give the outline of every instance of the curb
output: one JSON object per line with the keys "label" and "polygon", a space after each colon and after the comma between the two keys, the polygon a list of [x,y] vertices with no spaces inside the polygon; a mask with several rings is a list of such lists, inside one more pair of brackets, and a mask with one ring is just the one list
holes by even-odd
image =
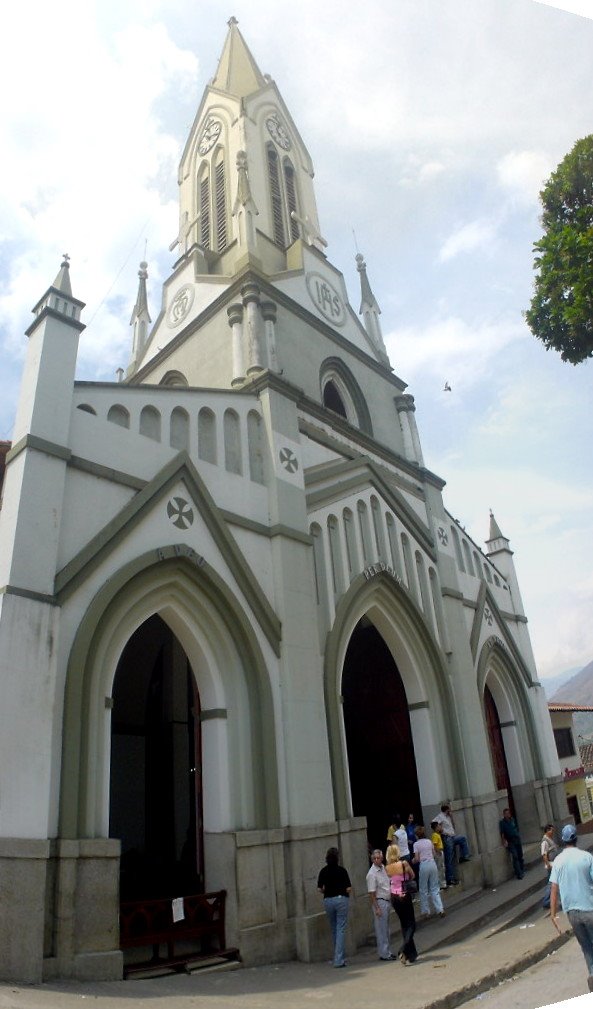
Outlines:
{"label": "curb", "polygon": [[453,1009],[483,993],[498,984],[526,970],[563,946],[572,936],[572,931],[566,931],[511,963],[507,964],[476,980],[425,1005],[424,1009]]}

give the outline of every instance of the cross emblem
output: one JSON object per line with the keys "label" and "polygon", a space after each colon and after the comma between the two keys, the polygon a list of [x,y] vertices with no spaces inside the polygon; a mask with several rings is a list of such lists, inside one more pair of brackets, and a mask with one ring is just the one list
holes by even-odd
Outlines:
{"label": "cross emblem", "polygon": [[485,607],[484,612],[484,618],[488,626],[492,626],[493,622],[493,615],[491,611],[488,607]]}
{"label": "cross emblem", "polygon": [[175,497],[167,503],[167,514],[175,526],[181,529],[185,529],[193,524],[194,518],[193,510],[185,499],[179,497]]}
{"label": "cross emblem", "polygon": [[299,467],[298,459],[292,450],[286,447],[279,450],[279,456],[280,462],[287,472],[291,474],[297,471]]}
{"label": "cross emblem", "polygon": [[439,527],[437,532],[440,543],[445,547],[448,543],[448,536],[443,526]]}

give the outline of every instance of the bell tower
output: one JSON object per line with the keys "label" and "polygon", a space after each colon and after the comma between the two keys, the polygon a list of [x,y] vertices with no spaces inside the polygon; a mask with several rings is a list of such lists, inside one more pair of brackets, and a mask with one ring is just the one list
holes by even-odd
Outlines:
{"label": "bell tower", "polygon": [[275,84],[269,76],[262,74],[240,32],[236,18],[230,18],[228,32],[216,73],[206,89],[182,156],[179,170],[180,204],[179,234],[173,244],[182,259],[197,248],[204,260],[205,272],[231,277],[248,261],[269,275],[287,269],[287,250],[297,240],[320,232],[313,186],[313,166],[307,150]]}

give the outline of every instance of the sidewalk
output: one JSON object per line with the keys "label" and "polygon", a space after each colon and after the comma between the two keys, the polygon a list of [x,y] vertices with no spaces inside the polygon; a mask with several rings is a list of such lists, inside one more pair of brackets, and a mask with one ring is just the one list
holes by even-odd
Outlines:
{"label": "sidewalk", "polygon": [[[295,1009],[320,1002],[329,1009],[393,1009],[395,999],[410,1009],[451,1009],[546,957],[571,937],[567,920],[563,919],[564,935],[559,936],[539,905],[545,882],[544,868],[536,863],[522,880],[512,880],[491,891],[445,892],[447,917],[420,923],[415,937],[420,954],[417,964],[405,968],[398,962],[380,963],[373,946],[366,946],[350,959],[348,968],[338,972],[328,963],[305,964],[294,962],[255,968],[222,969],[149,979],[85,984],[73,981],[53,982],[34,987],[0,983],[0,1009],[72,1009],[86,999],[103,1009],[228,1009]],[[583,961],[583,993],[586,989],[586,969]],[[582,838],[581,847],[588,847],[589,839]],[[397,949],[398,933],[394,934],[393,948]]]}

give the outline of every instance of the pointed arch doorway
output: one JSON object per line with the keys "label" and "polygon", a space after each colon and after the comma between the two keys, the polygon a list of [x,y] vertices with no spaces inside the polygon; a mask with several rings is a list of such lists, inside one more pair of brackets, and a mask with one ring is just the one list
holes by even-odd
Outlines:
{"label": "pointed arch doorway", "polygon": [[121,898],[125,900],[203,892],[204,886],[200,709],[199,695],[188,659],[179,641],[161,617],[154,615],[145,621],[130,638],[118,663],[113,688],[110,800],[110,836],[121,840]]}
{"label": "pointed arch doorway", "polygon": [[406,693],[399,670],[384,640],[375,627],[367,618],[363,618],[354,629],[346,653],[342,677],[343,709],[353,814],[366,817],[368,841],[372,848],[385,848],[387,829],[397,811],[407,820],[408,813],[413,812],[417,819],[422,815],[416,765]]}
{"label": "pointed arch doorway", "polygon": [[484,691],[484,705],[488,735],[496,788],[498,790],[506,790],[508,798],[508,805],[514,818],[516,814],[510,778],[500,719],[496,703],[489,687],[485,684]]}

